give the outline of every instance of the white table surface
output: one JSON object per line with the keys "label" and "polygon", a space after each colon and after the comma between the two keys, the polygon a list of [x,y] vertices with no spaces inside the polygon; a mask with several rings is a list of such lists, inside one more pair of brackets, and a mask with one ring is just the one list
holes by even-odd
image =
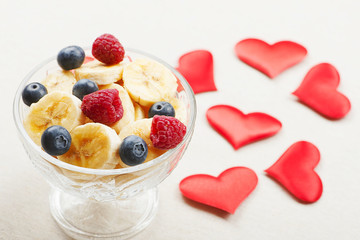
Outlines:
{"label": "white table surface", "polygon": [[[360,239],[360,101],[360,2],[356,0],[315,0],[291,1],[286,0],[262,1],[210,0],[98,1],[10,1],[2,0],[0,10],[1,118],[0,159],[0,239],[68,239],[57,226],[50,214],[48,204],[49,185],[31,164],[18,138],[12,116],[12,100],[17,87],[22,79],[35,65],[69,45],[89,46],[96,37],[104,33],[111,33],[118,37],[124,46],[143,50],[155,55],[176,67],[178,57],[191,50],[206,49],[213,53],[215,65],[215,80],[219,91],[197,94],[198,114],[194,136],[188,150],[173,173],[159,186],[160,198],[159,210],[155,219],[148,228],[133,238],[137,240],[148,239],[291,239],[295,240],[314,239]],[[259,179],[258,186],[233,215],[185,200],[178,189],[178,184],[184,177],[198,173],[215,175],[232,166],[245,166],[255,170]],[[321,160],[316,170],[323,181],[324,191],[319,201],[312,204],[302,204],[298,202],[264,173],[290,145],[299,140],[306,140],[315,144],[321,152]],[[266,112],[283,122],[283,129],[274,137],[245,146],[236,151],[208,125],[205,116],[206,109],[216,104],[230,104],[247,113],[257,111]],[[341,76],[340,90],[351,99],[352,109],[344,119],[337,121],[327,120],[298,102],[291,92],[297,88],[307,71],[319,62],[329,62],[337,68]],[[238,41],[250,37],[259,38],[270,43],[285,40],[291,40],[304,45],[309,51],[304,61],[272,80],[238,60],[234,55],[233,48]]]}

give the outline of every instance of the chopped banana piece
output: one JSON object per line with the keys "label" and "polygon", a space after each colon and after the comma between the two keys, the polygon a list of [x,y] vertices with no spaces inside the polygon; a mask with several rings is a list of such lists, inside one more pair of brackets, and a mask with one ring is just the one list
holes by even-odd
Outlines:
{"label": "chopped banana piece", "polygon": [[32,139],[36,144],[41,145],[41,136],[44,131],[49,127],[53,125],[59,125],[64,127],[70,132],[74,128],[80,124],[83,119],[81,108],[81,100],[74,96],[64,92],[55,91],[46,95],[42,98],[36,103],[33,103],[30,107],[29,113],[26,117],[24,121],[24,126],[27,132]]}
{"label": "chopped banana piece", "polygon": [[149,107],[156,102],[161,101],[167,101],[175,96],[178,84],[177,85],[177,80],[173,73],[167,68],[163,65],[155,61],[147,59],[138,59],[128,64],[124,69],[123,76],[124,86],[133,100],[138,103],[142,106]]}
{"label": "chopped banana piece", "polygon": [[113,83],[118,81],[122,79],[123,71],[125,63],[121,63],[109,66],[102,63],[96,60],[95,60],[84,64],[79,68],[75,69],[75,77],[77,81],[81,79],[88,79],[93,81],[99,85],[105,85]]}
{"label": "chopped banana piece", "polygon": [[54,91],[62,91],[67,93],[72,94],[72,89],[74,85],[76,82],[76,80],[72,72],[70,71],[58,70],[46,76],[46,78],[42,81],[41,82],[46,88],[48,92],[49,93],[50,93]]}
{"label": "chopped banana piece", "polygon": [[146,114],[145,116],[145,112],[144,110],[139,104],[134,102],[133,105],[134,103],[135,117],[135,121],[138,120],[145,118]]}
{"label": "chopped banana piece", "polygon": [[187,109],[184,102],[177,98],[173,98],[171,99],[170,99],[169,103],[174,107],[175,111],[175,118],[176,118],[180,121],[186,125],[187,123]]}
{"label": "chopped banana piece", "polygon": [[114,130],[104,124],[98,123],[89,123],[77,127],[70,132],[72,139],[70,148],[68,152],[58,157],[59,160],[78,166],[87,168],[106,169],[113,169],[119,163],[120,159],[118,152],[120,144],[120,139]]}

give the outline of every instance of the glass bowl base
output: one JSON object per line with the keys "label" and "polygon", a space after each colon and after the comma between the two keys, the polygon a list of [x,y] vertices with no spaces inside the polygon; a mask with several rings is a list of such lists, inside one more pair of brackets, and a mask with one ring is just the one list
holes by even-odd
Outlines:
{"label": "glass bowl base", "polygon": [[158,193],[157,188],[153,188],[133,198],[112,201],[100,202],[91,200],[70,195],[56,189],[53,189],[49,196],[51,214],[60,227],[64,230],[66,234],[75,239],[126,239],[138,233],[150,224],[156,214],[158,203]]}

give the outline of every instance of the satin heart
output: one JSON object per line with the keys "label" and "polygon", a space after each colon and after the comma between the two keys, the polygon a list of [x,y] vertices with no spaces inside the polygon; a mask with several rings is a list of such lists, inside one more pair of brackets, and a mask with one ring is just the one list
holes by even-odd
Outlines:
{"label": "satin heart", "polygon": [[83,64],[85,64],[94,60],[94,58],[89,56],[85,56],[85,58]]}
{"label": "satin heart", "polygon": [[281,184],[291,193],[297,198],[302,201],[311,203],[316,201],[321,197],[323,189],[322,181],[314,169],[320,161],[320,153],[316,146],[306,141],[300,141],[292,145],[272,166],[264,171]]}
{"label": "satin heart", "polygon": [[233,214],[241,203],[256,187],[258,179],[254,171],[248,168],[242,167],[233,167],[222,172],[217,178],[209,175],[201,174],[194,175],[187,177],[180,182],[179,186],[180,190],[184,196],[192,200],[214,207],[218,208]]}
{"label": "satin heart", "polygon": [[179,59],[179,65],[176,69],[181,73],[190,85],[193,90],[195,94],[198,93],[210,91],[217,91],[214,81],[213,70],[213,58],[212,54],[208,51],[204,50],[196,50],[182,55]]}
{"label": "satin heart", "polygon": [[246,115],[242,113],[239,109],[228,105],[217,105],[212,107],[207,110],[206,115],[207,119],[212,127],[220,134],[231,143],[235,150],[239,148],[244,145],[269,137],[275,134],[280,130],[282,126],[281,122],[271,116],[264,113],[257,112]]}
{"label": "satin heart", "polygon": [[256,69],[262,72],[271,78],[274,78],[278,75],[285,70],[302,61],[305,56],[306,56],[307,52],[306,48],[294,42],[288,41],[281,41],[274,44],[270,45],[263,41],[258,39],[246,39],[237,43],[235,47],[235,52],[238,58],[242,61]]}
{"label": "satin heart", "polygon": [[326,63],[322,63],[315,66],[309,70],[300,86],[298,88],[293,94],[299,98],[299,100],[314,110],[326,117],[332,119],[339,119],[344,117],[350,110],[351,104],[348,98],[336,90],[340,82],[340,77],[335,67],[330,64]]}

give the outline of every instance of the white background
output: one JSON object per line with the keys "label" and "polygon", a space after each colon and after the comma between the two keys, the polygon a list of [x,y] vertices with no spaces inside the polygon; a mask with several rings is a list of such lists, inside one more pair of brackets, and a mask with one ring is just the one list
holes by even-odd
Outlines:
{"label": "white background", "polygon": [[[160,202],[158,214],[149,227],[133,239],[292,239],[296,240],[313,239],[360,239],[360,225],[360,109],[360,2],[356,0],[250,1],[210,0],[98,1],[1,1],[0,14],[1,117],[0,160],[0,239],[68,239],[57,226],[51,217],[48,206],[49,186],[31,164],[18,138],[12,116],[12,100],[17,87],[24,76],[41,61],[56,54],[63,47],[70,45],[90,46],[95,38],[104,33],[111,33],[118,37],[124,46],[143,50],[159,57],[174,66],[182,54],[195,49],[206,49],[213,52],[217,92],[197,94],[198,115],[193,139],[186,153],[173,173],[160,186]],[[247,166],[257,173],[259,180],[257,188],[240,206],[234,215],[189,201],[185,200],[178,189],[178,184],[184,177],[197,173],[216,175],[232,166]],[[315,144],[321,152],[321,160],[316,170],[323,181],[324,191],[319,201],[312,204],[301,204],[263,172],[291,145],[298,140],[306,140]],[[260,111],[278,118],[283,124],[282,130],[274,137],[242,147],[237,151],[210,127],[205,118],[206,109],[216,104],[231,104],[246,113]],[[311,67],[322,62],[329,62],[337,68],[341,77],[340,91],[349,97],[353,108],[344,119],[337,121],[327,120],[300,103],[291,94],[298,86],[306,73]],[[259,38],[269,43],[285,40],[292,40],[305,46],[309,51],[305,60],[272,80],[238,60],[232,49],[238,41],[250,37]]]}

